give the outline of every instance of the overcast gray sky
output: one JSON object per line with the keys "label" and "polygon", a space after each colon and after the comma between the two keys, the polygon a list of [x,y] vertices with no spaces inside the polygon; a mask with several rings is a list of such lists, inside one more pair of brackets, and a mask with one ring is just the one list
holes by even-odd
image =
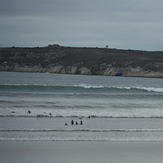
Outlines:
{"label": "overcast gray sky", "polygon": [[163,50],[163,0],[0,0],[0,47],[21,46],[31,46],[29,47],[38,46],[46,46],[50,44],[59,44],[65,46],[90,47],[104,47],[107,45],[111,48],[126,49],[149,50]]}

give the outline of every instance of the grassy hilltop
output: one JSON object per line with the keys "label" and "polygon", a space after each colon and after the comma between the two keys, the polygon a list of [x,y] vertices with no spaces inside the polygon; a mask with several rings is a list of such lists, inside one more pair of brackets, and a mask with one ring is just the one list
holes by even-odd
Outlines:
{"label": "grassy hilltop", "polygon": [[149,77],[163,77],[163,51],[148,51],[128,50],[124,50],[104,48],[69,47],[65,47],[57,45],[50,45],[46,47],[24,48],[19,48],[15,47],[9,48],[0,48],[0,71],[10,71],[33,72],[47,72],[54,73],[77,74],[101,75],[116,76],[126,76]]}

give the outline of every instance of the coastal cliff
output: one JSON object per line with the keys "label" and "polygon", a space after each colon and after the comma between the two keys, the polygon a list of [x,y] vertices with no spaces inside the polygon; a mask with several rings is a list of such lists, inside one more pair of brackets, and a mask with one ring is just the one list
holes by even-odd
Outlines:
{"label": "coastal cliff", "polygon": [[53,73],[72,74],[97,75],[120,76],[146,77],[154,77],[163,78],[163,51],[147,51],[129,50],[125,50],[105,48],[90,48],[82,47],[84,48],[70,47],[65,47],[57,45],[50,45],[46,47],[24,48],[18,48],[14,47],[10,48],[0,48],[0,71],[6,71],[29,72],[46,72]]}

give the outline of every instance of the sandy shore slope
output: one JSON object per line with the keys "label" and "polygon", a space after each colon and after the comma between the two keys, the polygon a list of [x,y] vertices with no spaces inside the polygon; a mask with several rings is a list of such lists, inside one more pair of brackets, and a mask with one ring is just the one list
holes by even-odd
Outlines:
{"label": "sandy shore slope", "polygon": [[0,163],[16,163],[20,162],[27,163],[46,163],[44,162],[51,163],[82,163],[86,162],[91,163],[128,163],[126,162],[139,163],[141,162],[146,163],[152,163],[156,162],[158,163],[162,163],[163,157],[162,150],[163,152],[163,142],[75,142],[57,142],[43,141],[45,142],[39,141],[27,141],[23,142],[17,141],[0,141]]}

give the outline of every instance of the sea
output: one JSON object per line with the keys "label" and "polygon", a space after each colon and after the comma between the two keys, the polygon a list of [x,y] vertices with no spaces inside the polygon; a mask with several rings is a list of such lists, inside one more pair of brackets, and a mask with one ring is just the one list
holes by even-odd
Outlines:
{"label": "sea", "polygon": [[163,141],[163,79],[159,78],[120,77],[89,75],[75,75],[65,74],[43,73],[8,72],[7,72],[0,71],[0,141]]}

